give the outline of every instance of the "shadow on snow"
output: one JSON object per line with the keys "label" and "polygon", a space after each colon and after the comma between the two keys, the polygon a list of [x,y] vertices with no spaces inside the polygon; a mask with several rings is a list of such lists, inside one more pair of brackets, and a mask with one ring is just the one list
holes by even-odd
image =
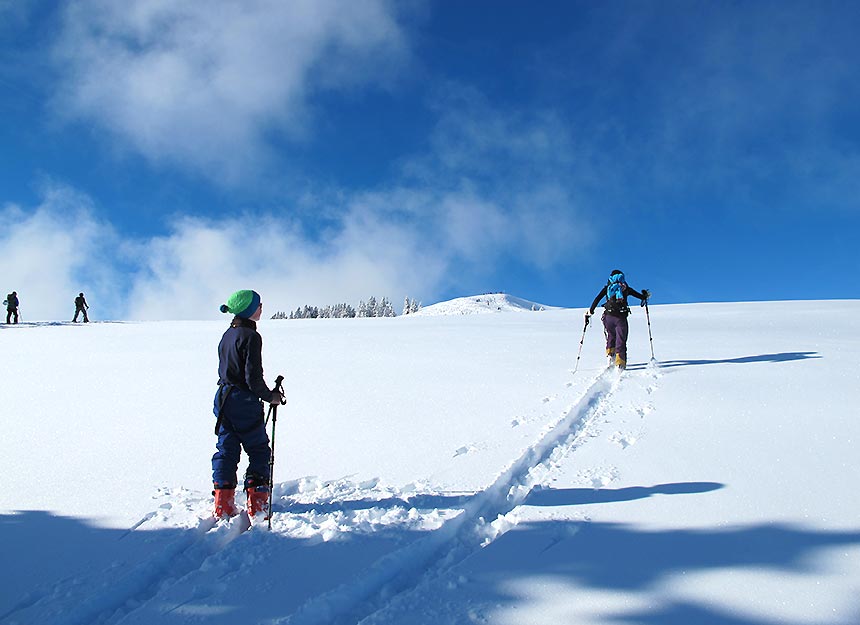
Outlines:
{"label": "shadow on snow", "polygon": [[[765,362],[774,363],[818,359],[823,358],[818,352],[783,352],[779,353],[765,354],[724,359],[699,359],[660,361],[656,362],[656,367],[661,368],[667,368],[704,365],[719,364],[745,364]],[[627,370],[640,370],[645,369],[650,365],[647,363],[638,363],[627,366]]]}
{"label": "shadow on snow", "polygon": [[0,516],[0,551],[6,564],[0,568],[0,624],[49,623],[56,625],[106,625],[120,622],[171,625],[201,620],[210,625],[268,621],[293,614],[308,599],[361,576],[368,567],[410,541],[420,538],[427,533],[405,530],[346,536],[343,540],[302,539],[266,531],[263,526],[241,534],[232,534],[225,525],[208,532],[197,528],[171,528],[134,530],[95,527],[85,520],[55,515],[44,511],[30,511]]}
{"label": "shadow on snow", "polygon": [[[185,623],[190,618],[204,618],[207,623],[259,622],[293,615],[308,600],[363,577],[369,569],[400,561],[389,556],[429,533],[403,527],[347,533],[329,541],[301,539],[256,529],[225,542],[223,533],[177,528],[133,531],[95,527],[84,521],[39,511],[0,516],[0,551],[9,565],[0,568],[0,622],[113,623],[130,616],[129,622]],[[824,549],[860,545],[860,531],[828,531],[803,526],[774,524],[697,529],[643,529],[631,525],[580,521],[545,521],[518,525],[487,546],[446,569],[444,549],[439,555],[442,587],[432,602],[450,613],[460,611],[465,622],[476,598],[485,606],[516,606],[524,599],[509,589],[540,576],[569,585],[571,602],[593,589],[605,592],[650,592],[679,575],[710,571],[755,570],[814,574],[816,559]],[[656,594],[645,609],[636,601],[627,612],[601,614],[605,623],[656,625],[775,625],[776,620],[733,613],[706,601],[679,603]],[[706,494],[724,486],[713,482],[690,482],[615,489],[545,489],[532,491],[525,503],[534,506],[560,506],[624,502],[656,496]],[[402,498],[282,506],[278,511],[315,516],[327,512],[399,507],[460,508],[468,501],[469,495]],[[407,589],[420,583],[419,573],[404,584]],[[390,576],[410,575],[391,564]],[[831,616],[823,612],[814,625],[826,623]],[[341,623],[344,615],[332,614],[329,623]],[[365,597],[355,596],[359,614]],[[444,581],[467,578],[466,585]]]}
{"label": "shadow on snow", "polygon": [[88,322],[56,321],[41,321],[29,322],[21,321],[18,323],[5,324],[0,321],[0,330],[26,329],[52,327],[64,327],[68,326],[83,327],[107,324],[114,324],[123,325],[132,324],[136,322],[100,320],[92,320]]}
{"label": "shadow on snow", "polygon": [[[816,556],[821,550],[860,544],[860,531],[825,531],[783,524],[768,524],[715,529],[646,530],[627,525],[609,523],[551,521],[518,526],[495,541],[490,549],[481,550],[456,568],[464,578],[496,590],[496,595],[483,598],[487,604],[515,605],[522,597],[509,591],[520,580],[553,578],[570,586],[570,602],[575,605],[578,596],[585,597],[590,590],[632,592],[649,592],[679,576],[711,571],[755,570],[814,574]],[[632,608],[630,612],[601,614],[602,622],[647,625],[775,625],[786,621],[742,614],[707,602],[676,603],[670,598],[656,603],[658,595],[650,595],[647,608]],[[815,620],[791,622],[818,625],[826,623],[856,623],[860,613],[852,614],[853,619],[835,621],[827,606],[823,606]]]}
{"label": "shadow on snow", "polygon": [[609,503],[630,501],[647,498],[656,495],[696,494],[709,492],[724,488],[724,484],[712,482],[686,482],[655,485],[651,487],[630,487],[615,489],[572,488],[568,489],[534,489],[523,503],[534,506],[555,506]]}
{"label": "shadow on snow", "polygon": [[[535,506],[581,505],[630,501],[650,497],[654,495],[691,494],[710,492],[724,487],[723,484],[711,482],[687,482],[656,485],[649,487],[631,487],[616,489],[575,488],[569,489],[535,489],[527,497],[523,504]],[[274,511],[297,514],[314,513],[320,514],[374,509],[413,508],[424,510],[460,508],[468,503],[478,495],[474,493],[453,495],[437,494],[426,494],[403,498],[394,497],[382,499],[339,500],[330,502],[273,504]]]}

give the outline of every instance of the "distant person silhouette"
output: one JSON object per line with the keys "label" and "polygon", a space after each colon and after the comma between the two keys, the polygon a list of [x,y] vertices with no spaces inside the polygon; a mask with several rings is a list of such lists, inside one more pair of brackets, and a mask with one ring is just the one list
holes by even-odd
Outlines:
{"label": "distant person silhouette", "polygon": [[17,324],[19,320],[19,314],[18,310],[19,306],[19,302],[16,291],[11,292],[13,293],[8,294],[5,302],[7,309],[6,323],[9,324],[14,317],[14,323]]}
{"label": "distant person silhouette", "polygon": [[77,322],[79,313],[82,313],[83,317],[83,322],[86,323],[89,321],[87,313],[88,305],[85,299],[83,291],[81,292],[78,297],[75,298],[75,313],[73,318],[73,322]]}

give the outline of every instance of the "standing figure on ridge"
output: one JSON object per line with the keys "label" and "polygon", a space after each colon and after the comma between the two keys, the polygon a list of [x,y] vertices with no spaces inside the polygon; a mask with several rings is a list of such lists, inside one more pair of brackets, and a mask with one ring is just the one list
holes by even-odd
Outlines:
{"label": "standing figure on ridge", "polygon": [[77,323],[78,316],[81,312],[83,315],[83,322],[85,323],[89,322],[87,313],[88,305],[85,299],[83,291],[75,299],[75,313],[73,318],[73,322]]}
{"label": "standing figure on ridge", "polygon": [[214,413],[217,417],[215,432],[218,438],[212,463],[216,518],[237,515],[234,499],[237,482],[237,470],[242,447],[250,459],[244,479],[244,487],[247,497],[247,508],[250,516],[265,511],[268,505],[271,450],[264,420],[264,402],[276,405],[281,404],[282,396],[279,390],[268,388],[264,380],[262,362],[262,338],[255,328],[261,316],[262,306],[260,295],[253,290],[241,290],[232,294],[225,305],[220,306],[221,312],[235,315],[219,344],[219,385],[214,400]]}
{"label": "standing figure on ridge", "polygon": [[646,288],[640,293],[627,284],[623,272],[617,269],[612,271],[608,281],[593,301],[586,315],[586,324],[594,313],[596,307],[602,298],[606,297],[602,318],[606,339],[606,353],[610,363],[622,370],[626,368],[627,360],[628,316],[630,312],[626,296],[631,295],[641,300],[641,306],[652,295]]}
{"label": "standing figure on ridge", "polygon": [[14,317],[14,324],[17,324],[19,320],[19,314],[18,312],[19,302],[16,291],[14,291],[8,295],[4,303],[7,308],[7,312],[6,323],[9,324]]}

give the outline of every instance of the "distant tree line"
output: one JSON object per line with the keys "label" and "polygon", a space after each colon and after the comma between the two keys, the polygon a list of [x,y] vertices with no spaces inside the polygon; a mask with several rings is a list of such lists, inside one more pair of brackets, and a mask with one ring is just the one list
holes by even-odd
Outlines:
{"label": "distant tree line", "polygon": [[[272,315],[271,319],[306,319],[331,318],[380,317],[395,317],[396,313],[392,304],[385,296],[380,301],[371,295],[367,302],[361,301],[357,309],[346,303],[320,307],[307,305],[298,307],[295,311],[288,313],[279,311]],[[421,303],[406,297],[402,314],[412,314],[421,309]]]}
{"label": "distant tree line", "polygon": [[275,319],[305,319],[328,318],[352,318],[357,316],[355,308],[345,303],[331,306],[319,307],[306,305],[302,307],[298,307],[295,311],[288,313],[280,311],[277,312],[270,318]]}
{"label": "distant tree line", "polygon": [[418,312],[422,306],[421,302],[417,300],[411,299],[407,296],[404,301],[404,305],[402,313],[404,315],[412,314]]}

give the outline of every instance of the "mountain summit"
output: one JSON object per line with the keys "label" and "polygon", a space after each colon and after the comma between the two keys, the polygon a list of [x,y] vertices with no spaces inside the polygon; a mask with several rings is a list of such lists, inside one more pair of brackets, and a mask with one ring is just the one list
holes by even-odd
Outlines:
{"label": "mountain summit", "polygon": [[492,293],[479,295],[463,297],[437,303],[423,308],[415,314],[428,316],[482,314],[504,312],[526,312],[546,310],[555,308],[523,299],[503,293]]}

